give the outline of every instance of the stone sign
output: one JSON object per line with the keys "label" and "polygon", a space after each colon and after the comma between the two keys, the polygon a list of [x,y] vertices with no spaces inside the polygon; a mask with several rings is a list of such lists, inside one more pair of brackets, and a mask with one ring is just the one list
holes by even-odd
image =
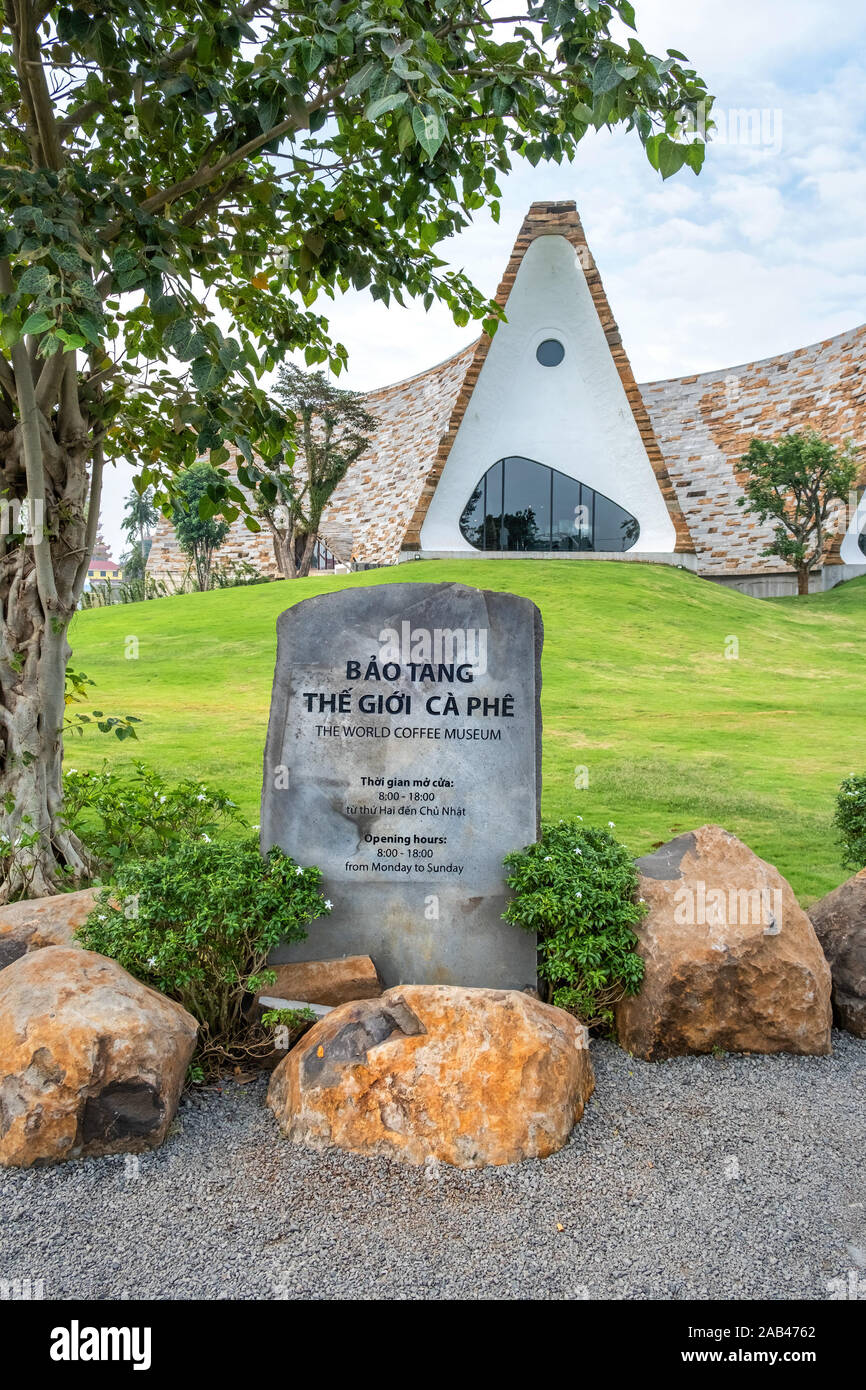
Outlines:
{"label": "stone sign", "polygon": [[365,953],[371,956],[387,986],[406,983],[522,988],[536,983],[535,938],[501,919],[506,900],[502,856],[537,839],[540,790],[540,664],[542,625],[539,610],[526,598],[453,584],[398,583],[343,590],[302,601],[279,617],[277,659],[264,765],[262,849],[278,845],[300,862],[320,866],[333,913],[312,923],[306,941],[276,949],[274,963]]}

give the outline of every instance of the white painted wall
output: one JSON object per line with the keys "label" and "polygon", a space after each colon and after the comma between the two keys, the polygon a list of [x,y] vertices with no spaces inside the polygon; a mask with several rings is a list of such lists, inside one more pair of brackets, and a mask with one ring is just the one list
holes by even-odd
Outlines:
{"label": "white painted wall", "polygon": [[866,533],[866,494],[865,492],[852,518],[851,523],[840,548],[840,557],[843,563],[854,565],[866,565],[866,556],[860,548],[859,543],[859,536]]}
{"label": "white painted wall", "polygon": [[[505,309],[508,319],[495,334],[421,530],[421,550],[473,551],[459,530],[459,518],[477,482],[489,467],[503,457],[517,454],[551,467],[596,489],[629,511],[640,521],[640,538],[629,553],[674,551],[676,534],[632,414],[574,247],[562,236],[537,237],[526,251]],[[534,355],[539,342],[552,337],[562,341],[566,356],[558,367],[541,366]]]}

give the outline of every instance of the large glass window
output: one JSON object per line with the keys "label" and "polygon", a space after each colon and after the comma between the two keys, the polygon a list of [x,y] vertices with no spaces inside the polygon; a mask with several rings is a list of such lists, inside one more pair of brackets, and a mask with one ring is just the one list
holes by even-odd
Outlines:
{"label": "large glass window", "polygon": [[481,478],[465,507],[460,522],[462,536],[477,550],[537,551],[626,551],[634,545],[641,532],[636,518],[601,493],[553,469],[522,457],[512,456],[496,462]]}

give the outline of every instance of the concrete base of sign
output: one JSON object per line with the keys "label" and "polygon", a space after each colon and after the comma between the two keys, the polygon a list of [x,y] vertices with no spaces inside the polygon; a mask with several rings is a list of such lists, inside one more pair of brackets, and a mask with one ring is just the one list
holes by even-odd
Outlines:
{"label": "concrete base of sign", "polygon": [[501,920],[507,899],[502,862],[504,854],[537,839],[540,794],[540,663],[542,627],[539,611],[528,599],[456,584],[394,583],[345,590],[304,600],[280,616],[278,651],[264,772],[262,848],[278,844],[303,865],[318,865],[333,912],[311,924],[306,942],[276,948],[274,964],[364,952],[372,958],[386,987],[407,982],[522,989],[536,983],[536,938]]}

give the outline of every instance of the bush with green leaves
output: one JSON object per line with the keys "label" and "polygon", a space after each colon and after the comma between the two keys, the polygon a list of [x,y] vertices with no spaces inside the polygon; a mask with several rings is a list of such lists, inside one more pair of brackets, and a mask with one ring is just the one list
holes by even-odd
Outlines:
{"label": "bush with green leaves", "polygon": [[621,997],[638,992],[645,972],[634,929],[647,910],[637,897],[638,876],[628,850],[605,829],[585,828],[573,820],[543,826],[540,841],[506,856],[507,884],[514,894],[503,916],[511,923],[538,934],[540,975],[550,1002],[573,1013],[588,1026],[609,1029],[613,1022],[613,1006]]}
{"label": "bush with green leaves", "polygon": [[106,760],[101,771],[82,771],[72,768],[64,773],[64,814],[67,825],[84,841],[103,866],[110,868],[129,859],[161,854],[189,839],[207,840],[242,819],[235,803],[224,793],[191,778],[173,784],[151,767],[137,760],[130,768],[112,768]]}
{"label": "bush with green leaves", "polygon": [[178,1001],[199,1021],[200,1029],[195,1065],[210,1076],[226,1065],[261,1057],[272,1051],[273,1043],[261,1027],[246,1016],[251,996],[276,979],[265,963],[276,944],[304,940],[308,923],[331,910],[320,894],[321,871],[314,867],[302,868],[276,847],[263,856],[255,839],[235,843],[183,842],[164,855],[122,864],[77,935],[85,947],[112,958],[142,982]]}
{"label": "bush with green leaves", "polygon": [[856,872],[866,866],[866,774],[850,774],[841,784],[836,800],[834,823],[839,832],[842,851],[842,864]]}

